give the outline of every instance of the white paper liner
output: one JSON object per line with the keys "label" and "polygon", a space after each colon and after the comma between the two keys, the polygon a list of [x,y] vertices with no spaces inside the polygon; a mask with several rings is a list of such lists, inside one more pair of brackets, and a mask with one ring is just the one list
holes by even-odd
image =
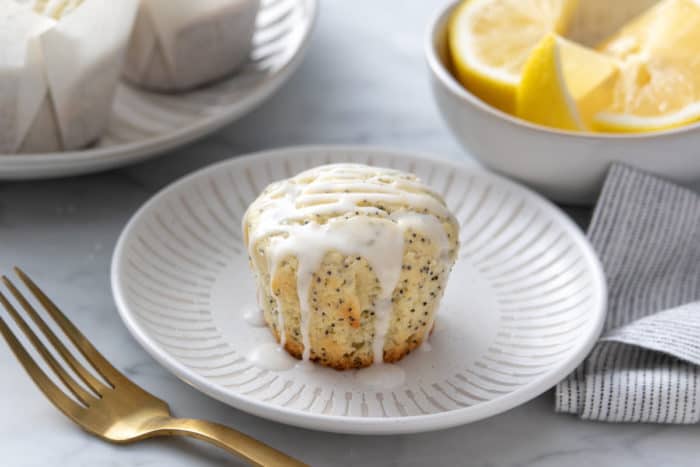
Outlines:
{"label": "white paper liner", "polygon": [[17,152],[22,153],[43,153],[57,151],[63,149],[62,141],[53,104],[50,97],[46,94],[36,115]]}
{"label": "white paper liner", "polygon": [[55,22],[47,18],[39,17],[11,0],[0,0],[0,107],[2,114],[0,121],[0,153],[12,153],[18,149],[31,125],[47,92],[47,87],[43,70],[41,52],[38,38],[41,33],[53,27]]}
{"label": "white paper liner", "polygon": [[97,140],[105,129],[111,110],[112,100],[120,74],[124,54],[138,6],[138,0],[120,0],[116,2],[101,0],[85,0],[81,6],[57,21],[35,13],[28,4],[20,5],[14,0],[0,0],[0,104],[3,110],[3,118],[0,124],[0,152],[5,153],[71,150],[83,147]]}
{"label": "white paper liner", "polygon": [[260,0],[143,0],[139,12],[130,42],[124,73],[127,79],[138,85],[162,91],[174,91],[190,89],[223,77],[232,72],[245,61],[250,51],[252,38],[255,28],[255,20],[259,7]]}

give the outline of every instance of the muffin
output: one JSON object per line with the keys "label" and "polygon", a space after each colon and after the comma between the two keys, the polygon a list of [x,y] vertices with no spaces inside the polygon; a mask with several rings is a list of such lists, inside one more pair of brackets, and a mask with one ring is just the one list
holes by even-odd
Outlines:
{"label": "muffin", "polygon": [[111,112],[113,97],[120,77],[124,54],[138,6],[137,0],[121,0],[115,3],[102,0],[3,0],[0,16],[0,83],[3,118],[0,124],[0,153],[45,152],[80,149],[96,141],[106,129]]}
{"label": "muffin", "polygon": [[293,356],[340,370],[365,367],[375,363],[398,361],[422,343],[430,335],[438,307],[458,251],[458,224],[439,195],[432,191],[413,175],[400,171],[355,164],[334,164],[314,168],[289,179],[271,184],[249,207],[243,219],[243,233],[265,321],[280,344]]}
{"label": "muffin", "polygon": [[127,80],[136,85],[158,91],[170,92],[187,90],[221,78],[231,73],[241,66],[249,55],[260,0],[142,0],[128,50],[124,74]]}

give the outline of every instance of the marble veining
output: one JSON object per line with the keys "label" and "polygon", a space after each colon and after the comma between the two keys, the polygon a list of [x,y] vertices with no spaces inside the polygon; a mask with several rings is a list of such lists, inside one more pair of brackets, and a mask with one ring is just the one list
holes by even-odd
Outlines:
{"label": "marble veining", "polygon": [[[207,418],[234,426],[315,466],[515,466],[610,465],[627,466],[692,465],[697,459],[698,426],[613,425],[585,422],[554,412],[550,393],[502,415],[470,425],[434,433],[404,436],[352,437],[314,432],[269,422],[225,406],[193,390],[161,368],[135,343],[119,320],[109,286],[109,268],[112,249],[121,230],[133,212],[157,190],[186,173],[225,158],[257,150],[293,144],[338,143],[383,145],[457,158],[463,154],[442,123],[430,95],[422,54],[422,38],[428,19],[443,0],[429,2],[414,0],[354,1],[324,0],[308,57],[293,79],[274,97],[251,115],[207,138],[152,161],[126,169],[79,178],[27,183],[0,183],[0,270],[6,274],[14,263],[24,267],[113,362],[143,386],[169,402],[176,415]],[[209,446],[183,440],[161,439],[127,447],[107,445],[85,434],[55,410],[33,385],[4,344],[0,342],[0,415],[0,450],[3,466],[193,466],[238,465],[230,457]],[[584,210],[569,211],[579,222],[586,223],[589,214]]]}

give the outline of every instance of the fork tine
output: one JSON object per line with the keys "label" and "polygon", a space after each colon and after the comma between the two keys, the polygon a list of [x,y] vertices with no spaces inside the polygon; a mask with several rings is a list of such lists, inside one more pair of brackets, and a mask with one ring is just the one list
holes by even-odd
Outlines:
{"label": "fork tine", "polygon": [[27,287],[42,305],[85,358],[97,371],[109,383],[114,387],[117,381],[124,382],[129,382],[129,380],[110,364],[102,355],[78,329],[41,290],[20,268],[14,266],[14,271],[20,279]]}
{"label": "fork tine", "polygon": [[94,397],[87,392],[79,385],[75,381],[57,361],[14,307],[0,291],[0,303],[12,317],[18,325],[24,334],[28,337],[32,344],[59,378],[81,403],[87,406]]}
{"label": "fork tine", "polygon": [[87,384],[89,388],[97,394],[101,394],[106,390],[110,389],[91,374],[73,355],[65,346],[22,294],[7,277],[2,276],[2,280],[8,289],[24,309],[41,331],[49,340],[51,344],[68,364],[73,371]]}
{"label": "fork tine", "polygon": [[64,393],[44,372],[35,362],[4,321],[0,316],[0,332],[19,361],[34,382],[51,402],[62,412],[67,416],[78,423],[79,416],[85,409],[69,398]]}

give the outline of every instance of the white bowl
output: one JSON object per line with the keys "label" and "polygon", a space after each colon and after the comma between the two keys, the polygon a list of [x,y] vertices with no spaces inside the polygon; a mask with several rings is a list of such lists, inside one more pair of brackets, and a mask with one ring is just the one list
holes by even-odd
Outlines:
{"label": "white bowl", "polygon": [[447,52],[446,29],[449,17],[458,2],[453,2],[431,21],[426,41],[425,48],[434,95],[441,112],[451,131],[467,151],[492,169],[527,184],[558,202],[570,204],[592,204],[596,199],[608,168],[614,162],[621,162],[665,177],[686,185],[700,180],[700,123],[672,130],[645,134],[619,135],[569,132],[539,126],[514,117],[486,104],[463,87],[452,75]]}

